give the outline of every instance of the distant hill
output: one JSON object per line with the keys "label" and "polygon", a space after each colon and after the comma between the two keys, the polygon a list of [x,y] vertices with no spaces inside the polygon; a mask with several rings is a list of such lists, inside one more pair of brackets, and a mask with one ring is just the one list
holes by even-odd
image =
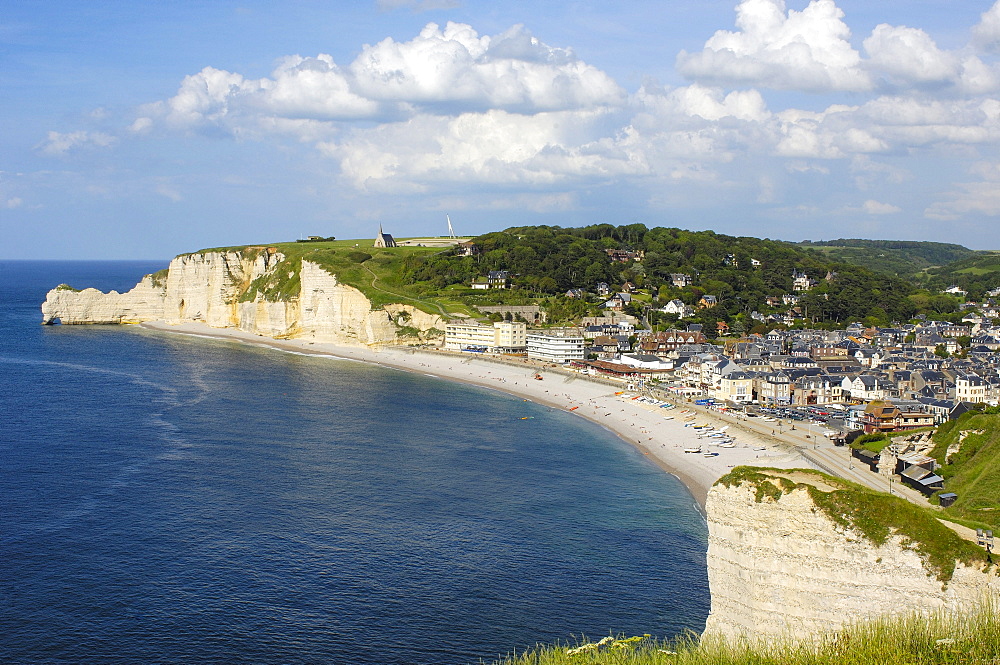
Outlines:
{"label": "distant hill", "polygon": [[926,271],[926,282],[928,286],[943,289],[951,285],[957,285],[968,292],[971,299],[978,300],[982,299],[984,292],[1000,287],[1000,252],[994,251],[983,251],[955,262],[935,268],[931,268]]}
{"label": "distant hill", "polygon": [[[925,281],[918,278],[918,274],[929,269],[971,259],[980,253],[960,245],[934,242],[856,239],[838,239],[826,241],[803,241],[796,245],[821,251],[833,261],[849,263],[877,271],[916,281]],[[999,256],[996,263],[1000,263]]]}

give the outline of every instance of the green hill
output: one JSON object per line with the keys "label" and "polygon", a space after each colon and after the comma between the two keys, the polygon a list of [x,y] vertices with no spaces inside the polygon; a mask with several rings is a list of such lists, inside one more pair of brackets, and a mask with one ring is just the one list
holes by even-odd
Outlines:
{"label": "green hill", "polygon": [[[537,305],[547,312],[549,323],[569,323],[601,312],[606,298],[596,295],[598,284],[606,284],[612,292],[632,288],[626,312],[655,325],[671,326],[677,318],[659,311],[668,301],[679,300],[696,310],[683,323],[701,323],[709,337],[715,336],[721,321],[735,334],[764,331],[781,324],[761,319],[769,314],[787,316],[796,325],[839,327],[852,320],[871,325],[885,325],[921,314],[941,316],[958,311],[954,298],[918,293],[912,284],[898,277],[835,258],[831,252],[781,241],[668,228],[648,228],[641,224],[622,225],[600,224],[576,228],[549,226],[514,227],[473,238],[479,252],[464,257],[453,247],[423,247],[415,245],[374,249],[370,240],[330,240],[272,243],[286,258],[287,270],[278,270],[252,284],[245,297],[280,300],[298,292],[300,259],[306,258],[334,272],[341,281],[362,291],[376,305],[396,302],[412,304],[430,313],[476,315],[482,305]],[[510,289],[473,290],[472,284],[492,271],[509,271]],[[945,246],[937,243],[904,243],[927,258]],[[794,274],[804,275],[812,282],[807,290],[794,290]],[[690,283],[675,285],[675,275],[686,275]],[[566,296],[571,289],[583,289],[584,295]],[[232,249],[264,252],[264,246],[257,247]],[[702,296],[715,296],[710,307]]]}
{"label": "green hill", "polygon": [[951,285],[957,285],[968,292],[968,297],[975,300],[983,299],[984,292],[1000,287],[1000,252],[994,251],[983,251],[961,260],[926,271],[928,286],[940,289],[944,289]]}
{"label": "green hill", "polygon": [[934,242],[850,239],[840,239],[825,241],[804,241],[798,244],[803,247],[812,248],[822,252],[832,260],[855,264],[880,272],[884,272],[908,279],[917,279],[920,274],[928,269],[943,266],[974,257],[978,253],[961,245]]}

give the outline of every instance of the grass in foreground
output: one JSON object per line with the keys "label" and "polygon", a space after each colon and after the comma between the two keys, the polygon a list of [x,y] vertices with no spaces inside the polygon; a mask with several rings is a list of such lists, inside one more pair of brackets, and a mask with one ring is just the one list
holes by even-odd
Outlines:
{"label": "grass in foreground", "polygon": [[573,665],[590,664],[613,665],[880,665],[900,664],[927,665],[979,664],[1000,665],[1000,619],[996,606],[988,603],[973,612],[959,614],[939,612],[927,616],[915,615],[885,618],[856,624],[813,641],[763,640],[742,641],[734,644],[711,638],[700,641],[693,634],[673,640],[656,640],[648,636],[611,638],[572,645],[539,646],[526,652],[497,661],[496,665]]}

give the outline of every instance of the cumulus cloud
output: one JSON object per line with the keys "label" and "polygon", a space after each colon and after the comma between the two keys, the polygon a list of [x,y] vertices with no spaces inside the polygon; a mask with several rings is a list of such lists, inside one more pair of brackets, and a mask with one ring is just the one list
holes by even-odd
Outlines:
{"label": "cumulus cloud", "polygon": [[719,30],[706,42],[702,51],[694,53],[681,52],[677,59],[678,70],[688,78],[699,81],[735,85],[749,84],[773,88],[814,91],[845,90],[854,91],[871,89],[871,81],[861,64],[861,56],[850,44],[851,32],[843,20],[844,14],[832,0],[814,0],[802,11],[787,11],[783,0],[742,0],[737,7],[736,31]]}
{"label": "cumulus cloud", "polygon": [[72,150],[90,148],[105,148],[113,145],[117,142],[116,138],[106,133],[82,131],[63,133],[55,131],[49,131],[46,140],[36,147],[45,154],[59,156],[67,154]]}
{"label": "cumulus cloud", "polygon": [[15,209],[21,207],[23,204],[23,200],[19,197],[13,197],[4,201],[4,207],[8,209]]}
{"label": "cumulus cloud", "polygon": [[996,52],[1000,51],[1000,1],[998,1],[988,10],[981,15],[980,22],[973,27],[972,32],[974,45],[983,50],[989,52]]}
{"label": "cumulus cloud", "polygon": [[[927,32],[918,28],[879,24],[863,42],[866,59],[850,45],[851,32],[844,20],[846,14],[831,0],[812,0],[803,11],[787,10],[784,0],[741,0],[736,9],[736,31],[719,30],[707,40],[702,50],[694,53],[681,52],[677,59],[678,70],[691,80],[716,85],[744,86],[825,93],[883,91],[935,87],[948,88],[960,93],[985,93],[1000,90],[1000,70],[971,53],[941,49]],[[975,44],[987,51],[1000,51],[1000,3],[984,14],[973,30]]]}
{"label": "cumulus cloud", "polygon": [[870,58],[867,64],[871,68],[892,77],[918,83],[939,83],[953,80],[960,72],[960,62],[957,56],[939,49],[932,38],[922,30],[906,27],[896,27],[881,23],[864,42],[864,47]]}
{"label": "cumulus cloud", "polygon": [[429,184],[444,182],[475,182],[487,184],[549,185],[571,176],[610,175],[642,171],[641,160],[634,161],[615,139],[588,140],[591,132],[586,129],[598,120],[599,113],[570,111],[529,116],[496,110],[483,113],[469,113],[454,117],[422,115],[402,123],[394,123],[356,131],[338,143],[324,143],[319,146],[326,154],[339,160],[342,174],[357,187],[372,190],[407,186],[412,191],[420,191]]}
{"label": "cumulus cloud", "polygon": [[501,110],[524,114],[623,105],[625,92],[605,73],[579,60],[571,51],[546,45],[520,25],[496,36],[479,35],[470,25],[448,22],[444,28],[432,22],[410,41],[398,42],[390,38],[373,45],[365,45],[354,61],[343,68],[327,53],[313,57],[289,56],[280,60],[269,78],[249,79],[237,73],[209,67],[184,78],[176,95],[165,102],[148,106],[144,117],[163,117],[170,125],[182,127],[217,126],[236,133],[256,131],[262,118],[329,121],[376,120],[401,120],[423,114],[455,116],[472,111]]}

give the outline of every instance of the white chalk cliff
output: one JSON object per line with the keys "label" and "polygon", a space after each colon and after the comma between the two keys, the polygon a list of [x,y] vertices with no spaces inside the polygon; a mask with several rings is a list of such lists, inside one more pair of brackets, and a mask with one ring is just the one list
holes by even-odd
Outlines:
{"label": "white chalk cliff", "polygon": [[[426,332],[433,328],[444,329],[443,320],[406,304],[391,304],[376,309],[359,289],[338,282],[337,277],[316,264],[303,259],[299,266],[292,266],[281,253],[269,248],[249,248],[241,251],[220,251],[181,255],[171,261],[166,276],[147,275],[128,293],[104,293],[92,288],[77,291],[64,285],[49,291],[42,307],[43,323],[84,324],[110,324],[161,321],[169,323],[199,322],[220,328],[234,328],[272,338],[305,338],[317,341],[368,346],[399,342],[401,326]],[[299,290],[280,298],[269,299],[251,287],[257,280],[287,277],[279,271],[299,272]]]}
{"label": "white chalk cliff", "polygon": [[[771,478],[783,477],[792,481],[779,497],[758,495],[756,484],[745,480],[727,487],[722,480],[711,489],[706,504],[709,531],[708,572],[711,595],[711,609],[704,634],[722,636],[728,639],[779,637],[807,638],[838,629],[851,621],[916,611],[969,609],[985,597],[1000,599],[1000,576],[980,562],[969,566],[958,562],[951,578],[943,581],[902,535],[892,535],[879,547],[855,530],[837,524],[813,499],[805,484],[826,491],[839,490],[811,472],[764,471]],[[942,539],[958,536],[942,525]]]}

